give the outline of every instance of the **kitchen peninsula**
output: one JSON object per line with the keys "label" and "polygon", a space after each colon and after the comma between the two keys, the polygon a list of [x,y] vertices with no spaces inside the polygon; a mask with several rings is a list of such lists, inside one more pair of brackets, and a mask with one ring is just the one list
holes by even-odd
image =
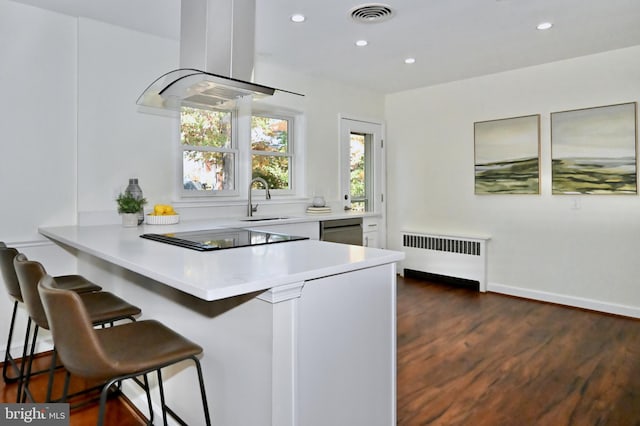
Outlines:
{"label": "kitchen peninsula", "polygon": [[[344,425],[357,426],[395,426],[395,398],[396,341],[395,322],[396,262],[402,260],[403,253],[313,240],[304,240],[202,252],[139,238],[140,233],[159,232],[158,226],[146,225],[136,228],[107,225],[103,226],[73,226],[40,228],[41,233],[77,256],[79,272],[141,308],[143,318],[156,318],[204,347],[202,361],[208,397],[214,424],[224,426],[268,425],[287,426]],[[201,415],[198,398],[193,395],[195,371],[185,364],[177,370],[166,372],[167,401],[192,424],[197,424]],[[161,232],[189,231],[220,226],[220,224],[186,223],[161,227]],[[135,387],[127,387],[124,392],[146,413],[144,399]]]}

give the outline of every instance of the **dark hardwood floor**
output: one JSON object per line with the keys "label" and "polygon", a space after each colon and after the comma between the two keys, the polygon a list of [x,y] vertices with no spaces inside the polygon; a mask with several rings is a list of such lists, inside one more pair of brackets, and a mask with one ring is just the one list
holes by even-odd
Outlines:
{"label": "dark hardwood floor", "polygon": [[640,425],[640,320],[631,319],[489,293],[481,294],[473,290],[405,278],[398,281],[398,425]]}
{"label": "dark hardwood floor", "polygon": [[[141,426],[146,424],[142,415],[130,404],[128,400],[114,394],[108,401],[105,422],[105,426]],[[69,401],[72,407],[69,426],[87,426],[96,424],[98,415],[98,392],[94,391],[82,396],[76,396]],[[40,374],[33,377],[33,383],[29,387],[36,402],[41,402],[45,399],[48,374]],[[0,378],[0,403],[8,402],[12,403],[16,402],[17,383],[7,384]],[[70,383],[69,395],[94,387],[95,384],[72,376]],[[53,398],[61,398],[64,379],[64,371],[59,368],[55,378],[53,392]],[[49,353],[38,356],[34,365],[34,371],[45,370],[49,368],[51,358]]]}
{"label": "dark hardwood floor", "polygon": [[[410,278],[398,278],[398,426],[431,425],[542,425],[640,425],[640,320],[597,313],[489,293],[481,294],[475,290]],[[115,398],[110,401],[106,426],[137,426],[144,423],[136,412],[123,400]],[[71,412],[71,426],[93,425],[97,416],[96,403]],[[0,380],[0,402],[14,402],[16,385],[6,385]],[[45,376],[33,387],[37,395],[44,393]],[[79,389],[87,384],[76,380],[74,386]],[[43,356],[42,365],[47,365],[47,358]]]}

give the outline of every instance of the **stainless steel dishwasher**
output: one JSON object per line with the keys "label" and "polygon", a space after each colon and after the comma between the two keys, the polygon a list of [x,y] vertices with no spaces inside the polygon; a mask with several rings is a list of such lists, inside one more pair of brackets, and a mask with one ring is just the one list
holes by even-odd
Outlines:
{"label": "stainless steel dishwasher", "polygon": [[356,245],[362,245],[363,241],[362,218],[349,218],[347,219],[339,219],[320,221],[320,240],[347,244]]}

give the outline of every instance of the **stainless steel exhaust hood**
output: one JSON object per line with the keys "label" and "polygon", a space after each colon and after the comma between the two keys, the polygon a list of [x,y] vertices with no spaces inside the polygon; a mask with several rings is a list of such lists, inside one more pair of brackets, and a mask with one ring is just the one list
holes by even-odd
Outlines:
{"label": "stainless steel exhaust hood", "polygon": [[303,96],[297,93],[249,82],[253,73],[254,55],[255,13],[255,0],[181,0],[180,68],[166,73],[149,85],[136,101],[138,105],[163,109],[178,110],[183,106],[200,107],[232,107],[235,100],[249,96],[258,99],[273,95],[277,91]]}

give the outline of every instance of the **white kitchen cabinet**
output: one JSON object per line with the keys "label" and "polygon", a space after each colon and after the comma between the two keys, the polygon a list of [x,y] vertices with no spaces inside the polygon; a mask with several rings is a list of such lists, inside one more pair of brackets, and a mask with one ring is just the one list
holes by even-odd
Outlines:
{"label": "white kitchen cabinet", "polygon": [[369,232],[363,233],[363,245],[366,247],[379,248],[378,233],[377,231],[373,232]]}
{"label": "white kitchen cabinet", "polygon": [[296,309],[297,329],[297,406],[298,425],[311,426],[343,425],[354,426],[387,426],[396,425],[394,398],[395,394],[396,337],[394,321],[395,315],[395,285],[390,285],[394,280],[396,271],[394,265],[383,265],[346,274],[339,274],[305,282]]}
{"label": "white kitchen cabinet", "polygon": [[378,220],[377,218],[365,217],[363,220],[363,246],[368,247],[379,248],[379,231]]}

